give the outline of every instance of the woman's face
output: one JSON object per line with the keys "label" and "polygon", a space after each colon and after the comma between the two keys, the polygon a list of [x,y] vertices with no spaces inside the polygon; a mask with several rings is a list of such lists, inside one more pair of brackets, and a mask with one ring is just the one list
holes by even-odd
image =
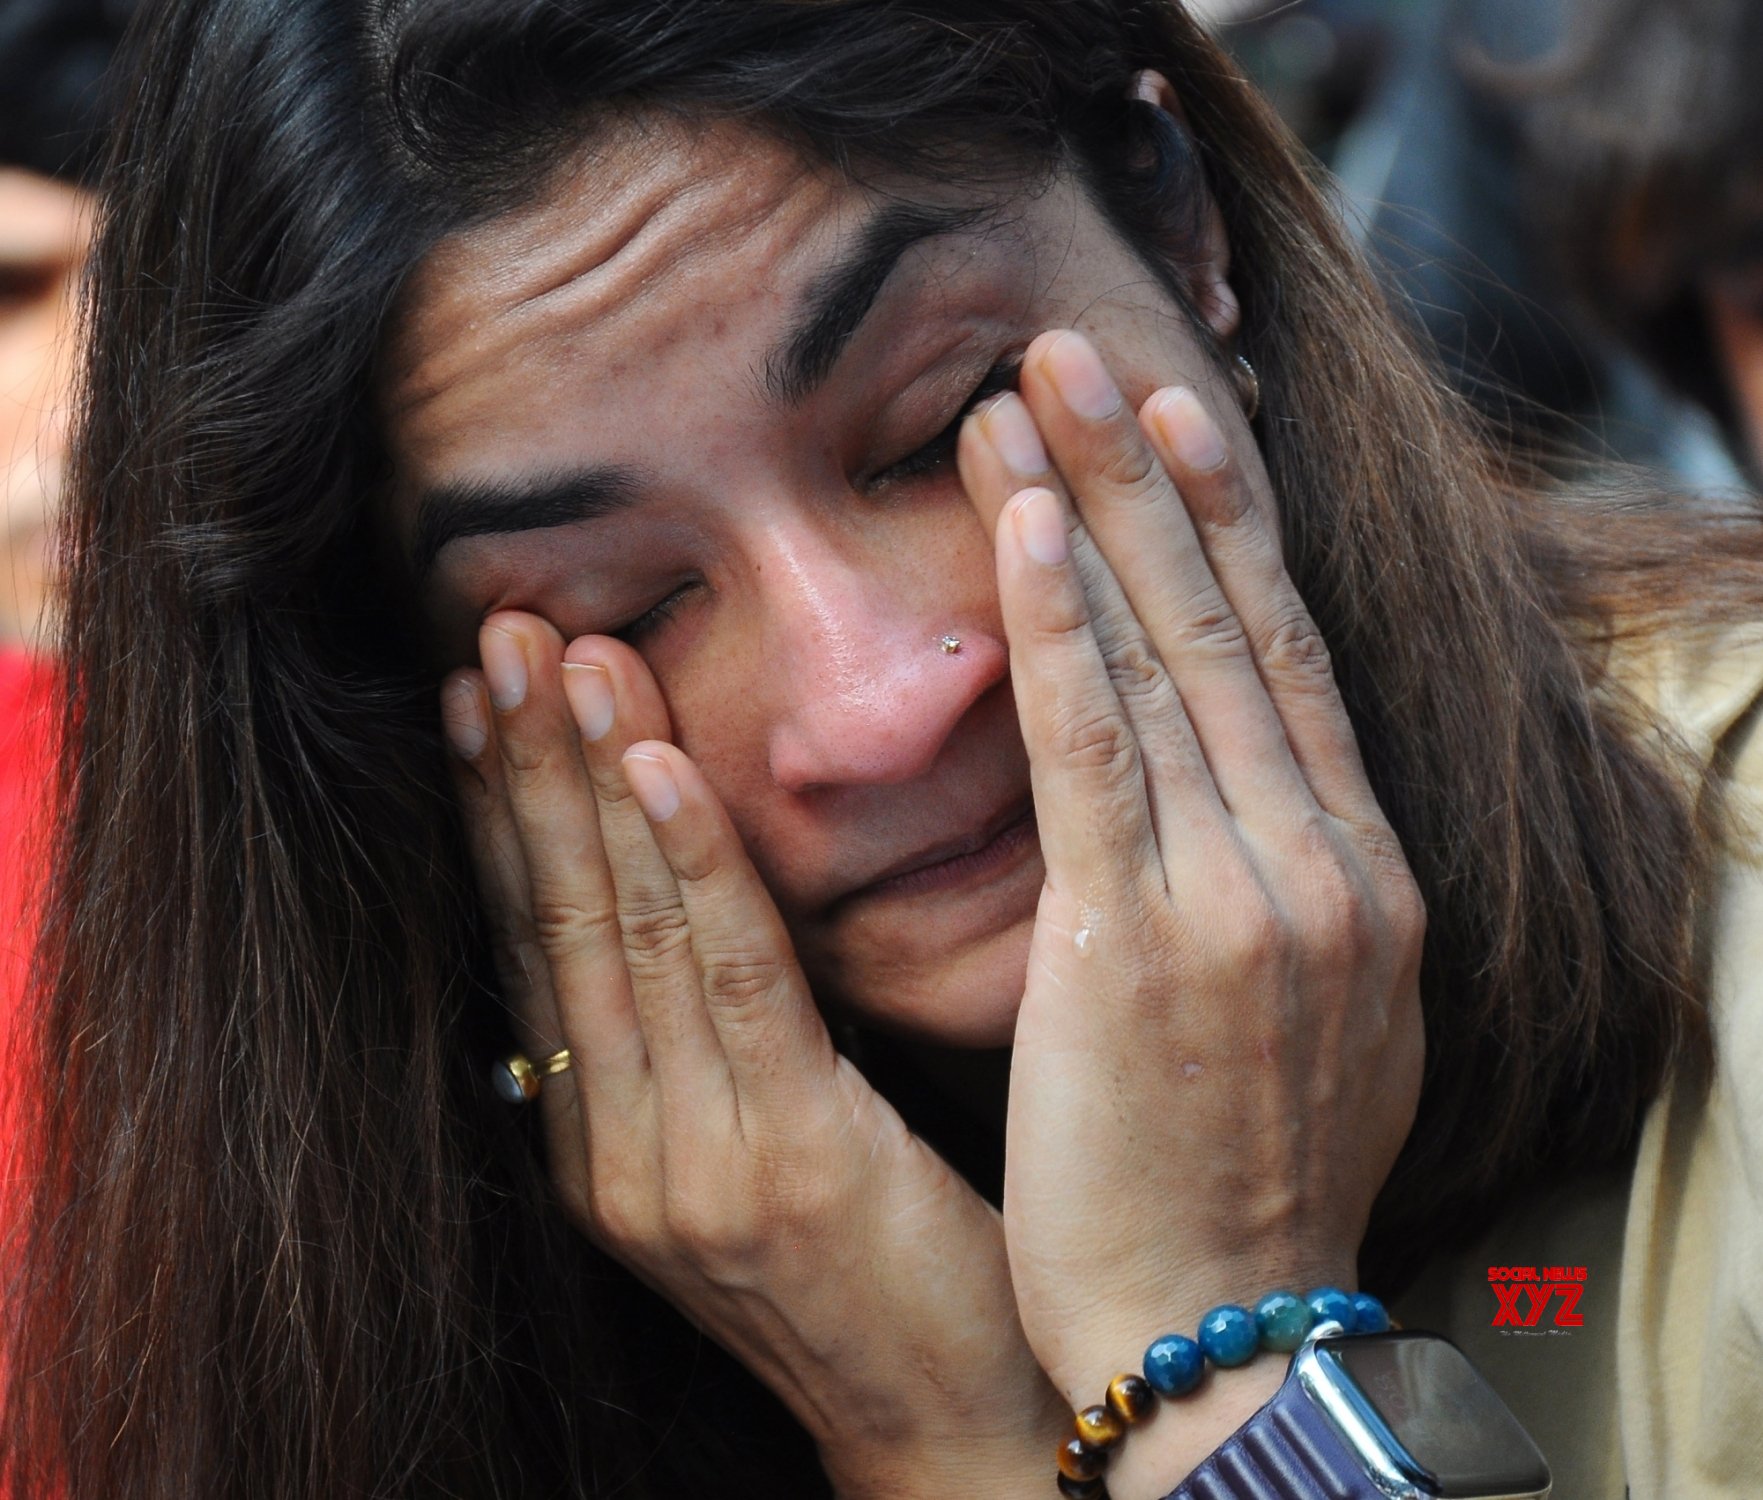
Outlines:
{"label": "woman's face", "polygon": [[59,497],[67,445],[67,415],[72,383],[73,341],[68,336],[73,314],[77,275],[90,241],[91,204],[85,191],[22,169],[0,167],[0,645],[37,645],[43,637],[50,594],[50,529]]}
{"label": "woman's face", "polygon": [[[479,621],[504,607],[541,614],[564,636],[616,634],[640,655],[666,699],[675,741],[704,768],[777,902],[818,996],[872,1023],[959,1046],[1008,1044],[1043,874],[996,590],[991,544],[954,471],[952,430],[977,391],[992,388],[1039,331],[1078,326],[1094,338],[1131,401],[1175,380],[1196,386],[1241,442],[1248,439],[1183,313],[1068,179],[1008,204],[921,183],[885,195],[807,165],[786,149],[732,125],[685,134],[670,125],[585,155],[539,204],[448,239],[417,270],[385,348],[380,403],[396,476],[389,510],[444,669],[476,660]],[[1195,291],[1226,333],[1232,312],[1221,253],[1193,269]],[[886,871],[978,847],[977,855],[887,880]]]}

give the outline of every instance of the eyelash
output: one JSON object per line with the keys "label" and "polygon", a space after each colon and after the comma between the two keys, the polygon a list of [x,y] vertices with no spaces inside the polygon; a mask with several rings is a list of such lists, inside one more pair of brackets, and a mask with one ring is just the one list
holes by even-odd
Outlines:
{"label": "eyelash", "polygon": [[922,477],[939,470],[954,460],[961,425],[976,406],[990,397],[1018,389],[1022,363],[1020,358],[1001,360],[989,370],[946,427],[928,442],[911,454],[873,476],[866,487],[874,488]]}
{"label": "eyelash", "polygon": [[[988,371],[946,427],[916,451],[874,476],[867,487],[876,487],[923,477],[953,462],[961,426],[973,409],[987,398],[1019,388],[1021,359],[1002,360]],[[637,617],[604,633],[633,645],[670,620],[695,584],[684,585]]]}
{"label": "eyelash", "polygon": [[632,644],[656,630],[674,615],[684,598],[696,584],[685,584],[646,611],[627,623],[605,633],[628,644]]}

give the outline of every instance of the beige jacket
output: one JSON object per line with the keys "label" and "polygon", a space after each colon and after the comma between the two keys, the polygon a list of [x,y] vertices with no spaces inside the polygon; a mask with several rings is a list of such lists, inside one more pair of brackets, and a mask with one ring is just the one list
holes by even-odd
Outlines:
{"label": "beige jacket", "polygon": [[[1574,1181],[1505,1217],[1471,1250],[1436,1262],[1394,1310],[1405,1324],[1442,1331],[1460,1344],[1529,1428],[1553,1466],[1556,1500],[1622,1500],[1625,1484],[1635,1500],[1763,1500],[1763,628],[1748,626],[1705,644],[1660,652],[1635,674],[1635,686],[1703,759],[1727,768],[1735,838],[1711,917],[1716,1078],[1706,1096],[1688,1087],[1668,1089],[1649,1112],[1632,1168]],[[1489,1282],[1489,1267],[1586,1267],[1581,1327],[1553,1329],[1557,1297],[1533,1329],[1494,1328],[1498,1302]]]}

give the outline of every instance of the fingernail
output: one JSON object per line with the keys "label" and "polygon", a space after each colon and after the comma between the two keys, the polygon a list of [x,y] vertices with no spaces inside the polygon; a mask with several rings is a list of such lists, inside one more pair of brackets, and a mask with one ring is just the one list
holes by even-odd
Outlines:
{"label": "fingernail", "polygon": [[1014,506],[1014,522],[1021,547],[1030,558],[1046,567],[1062,564],[1068,555],[1069,545],[1064,519],[1056,496],[1047,489],[1032,489],[1019,496]]}
{"label": "fingernail", "polygon": [[491,628],[482,632],[480,643],[481,662],[491,702],[499,712],[508,712],[519,707],[524,700],[527,690],[527,669],[520,643],[515,637],[500,629]]}
{"label": "fingernail", "polygon": [[627,752],[621,762],[632,790],[646,816],[653,822],[665,822],[676,813],[680,805],[679,791],[670,767],[661,758],[646,754]]}
{"label": "fingernail", "polygon": [[1047,473],[1050,463],[1032,417],[1023,401],[1014,395],[1006,393],[996,398],[981,418],[984,432],[1006,464],[1016,473],[1026,477]]}
{"label": "fingernail", "polygon": [[563,687],[582,737],[596,743],[610,732],[614,722],[615,704],[609,673],[604,666],[566,661],[562,665]]}
{"label": "fingernail", "polygon": [[1113,415],[1121,406],[1120,394],[1089,340],[1079,333],[1069,332],[1058,336],[1046,354],[1047,369],[1062,399],[1080,417],[1097,420]]}
{"label": "fingernail", "polygon": [[444,687],[440,698],[444,733],[450,748],[461,758],[468,761],[475,760],[485,747],[488,737],[477,692],[469,679],[453,678]]}
{"label": "fingernail", "polygon": [[1197,472],[1210,472],[1222,466],[1228,456],[1223,437],[1217,425],[1203,404],[1191,389],[1180,387],[1161,394],[1154,411],[1154,419],[1167,445],[1185,465]]}

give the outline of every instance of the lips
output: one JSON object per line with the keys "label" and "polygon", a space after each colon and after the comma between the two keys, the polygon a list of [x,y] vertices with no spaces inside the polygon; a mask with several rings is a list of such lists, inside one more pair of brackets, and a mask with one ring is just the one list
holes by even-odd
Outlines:
{"label": "lips", "polygon": [[880,869],[836,899],[832,906],[836,908],[873,891],[887,882],[978,852],[994,842],[1000,835],[1027,821],[1033,814],[1032,794],[1024,794],[970,832],[926,846]]}

